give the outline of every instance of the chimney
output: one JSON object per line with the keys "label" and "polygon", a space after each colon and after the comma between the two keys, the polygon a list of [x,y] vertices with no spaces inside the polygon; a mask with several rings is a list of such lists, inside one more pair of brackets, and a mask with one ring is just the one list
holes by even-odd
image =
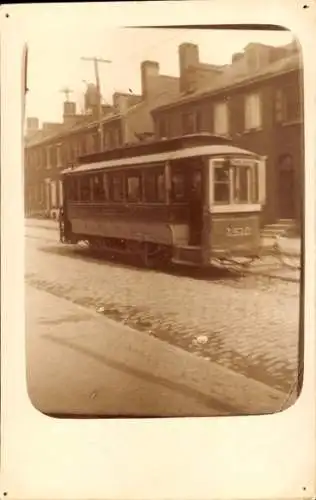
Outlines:
{"label": "chimney", "polygon": [[234,53],[232,56],[232,64],[236,63],[236,62],[241,60],[244,56],[245,55],[241,52],[237,53]]}
{"label": "chimney", "polygon": [[246,47],[244,51],[246,59],[247,67],[249,72],[255,72],[259,70],[267,65],[271,62],[271,55],[273,48],[260,44],[251,43]]}
{"label": "chimney", "polygon": [[178,50],[179,54],[180,78],[180,92],[184,92],[187,91],[190,84],[188,80],[189,78],[190,69],[194,68],[199,66],[199,49],[197,45],[190,43],[184,43],[180,45]]}
{"label": "chimney", "polygon": [[113,95],[113,105],[115,109],[118,113],[123,114],[126,112],[129,107],[129,96],[123,93],[115,92]]}
{"label": "chimney", "polygon": [[26,131],[27,135],[33,134],[39,130],[39,119],[35,117],[29,117],[27,118],[26,127]]}
{"label": "chimney", "polygon": [[64,123],[69,123],[73,122],[76,117],[76,104],[75,102],[65,101],[63,105],[63,119]]}
{"label": "chimney", "polygon": [[159,76],[159,63],[154,61],[147,61],[149,60],[141,62],[141,76],[142,96],[144,100],[145,100],[155,93],[157,83],[157,79]]}
{"label": "chimney", "polygon": [[113,112],[113,106],[106,104],[105,104],[101,106],[102,112],[102,116],[106,116],[110,113]]}
{"label": "chimney", "polygon": [[95,109],[98,105],[99,95],[98,97],[98,92],[97,88],[95,84],[90,83],[87,85],[87,89],[84,96],[85,105],[85,109],[86,111]]}
{"label": "chimney", "polygon": [[180,75],[181,77],[181,73],[190,67],[199,65],[199,49],[197,45],[190,43],[184,43],[179,46],[179,57],[180,71]]}

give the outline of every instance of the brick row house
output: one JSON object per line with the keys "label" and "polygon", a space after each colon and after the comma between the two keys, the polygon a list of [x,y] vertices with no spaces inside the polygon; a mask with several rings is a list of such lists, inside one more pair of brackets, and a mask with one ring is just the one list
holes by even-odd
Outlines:
{"label": "brick row house", "polygon": [[191,44],[183,44],[179,48],[180,82],[181,96],[170,102],[156,107],[152,112],[155,125],[155,134],[157,138],[170,137],[199,132],[207,132],[229,137],[238,146],[251,150],[267,157],[266,182],[266,190],[267,198],[262,221],[266,224],[281,219],[294,219],[299,222],[301,218],[302,184],[304,171],[303,112],[303,87],[300,54],[295,42],[282,47],[272,47],[259,44],[249,44],[242,53],[234,54],[230,66],[215,66],[199,63],[198,46]]}
{"label": "brick row house", "polygon": [[[28,118],[25,142],[25,214],[30,215],[50,215],[62,204],[61,170],[75,163],[80,156],[110,149],[133,142],[145,139],[154,135],[154,123],[151,113],[152,108],[167,102],[179,94],[179,78],[159,74],[159,63],[152,61],[144,61],[141,65],[141,95],[136,95],[117,92],[113,94],[113,105],[102,105],[102,121],[96,121],[97,111],[97,93],[94,85],[89,84],[85,96],[85,114],[77,114],[75,102],[64,102],[63,123],[58,124],[44,123],[40,130],[37,118]],[[102,135],[99,131],[102,126]]]}
{"label": "brick row house", "polygon": [[[266,187],[267,199],[263,217],[263,223],[273,222],[281,218],[301,219],[301,192],[304,166],[303,123],[302,66],[298,48],[294,43],[281,47],[274,47],[258,44],[249,44],[242,53],[233,54],[231,64],[225,65],[204,64],[199,61],[199,51],[197,45],[185,43],[179,47],[180,78],[161,75],[158,62],[144,61],[141,65],[141,95],[114,93],[112,105],[103,106],[102,128],[103,134],[99,133],[100,122],[96,122],[96,88],[89,84],[85,97],[85,115],[76,114],[76,104],[69,102],[64,103],[63,124],[45,124],[39,131],[37,119],[29,119],[30,132],[26,139],[25,158],[25,209],[28,214],[48,212],[61,203],[62,197],[60,178],[60,171],[76,161],[79,156],[145,139],[154,135],[158,138],[171,137],[198,132],[208,132],[230,137],[235,144],[267,156]],[[103,136],[103,144],[99,143]]]}

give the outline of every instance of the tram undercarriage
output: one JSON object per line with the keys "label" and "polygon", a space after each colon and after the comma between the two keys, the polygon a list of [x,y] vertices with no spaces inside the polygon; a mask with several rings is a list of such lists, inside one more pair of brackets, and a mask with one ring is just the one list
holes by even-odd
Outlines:
{"label": "tram undercarriage", "polygon": [[161,244],[157,244],[149,242],[83,235],[76,235],[72,234],[70,238],[64,239],[63,243],[68,244],[77,244],[81,242],[85,243],[92,251],[103,254],[110,252],[113,258],[123,256],[132,256],[143,265],[147,268],[151,268],[164,267],[173,264],[197,268],[217,268],[235,271],[241,271],[246,269],[259,258],[259,254],[244,256],[224,255],[220,257],[216,257],[211,254],[205,259],[202,246],[191,246],[173,247]]}

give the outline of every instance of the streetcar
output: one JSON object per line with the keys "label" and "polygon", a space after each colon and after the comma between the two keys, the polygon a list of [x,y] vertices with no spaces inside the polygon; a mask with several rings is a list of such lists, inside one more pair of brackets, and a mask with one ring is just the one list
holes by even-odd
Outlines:
{"label": "streetcar", "polygon": [[226,265],[230,263],[253,260],[260,256],[260,223],[262,210],[265,203],[265,172],[266,158],[247,150],[237,147],[228,139],[210,134],[193,134],[186,136],[152,141],[126,146],[79,158],[77,165],[62,171],[63,193],[63,242],[73,244],[84,240],[94,249],[111,251],[115,253],[136,253],[147,267],[160,262],[197,266]]}

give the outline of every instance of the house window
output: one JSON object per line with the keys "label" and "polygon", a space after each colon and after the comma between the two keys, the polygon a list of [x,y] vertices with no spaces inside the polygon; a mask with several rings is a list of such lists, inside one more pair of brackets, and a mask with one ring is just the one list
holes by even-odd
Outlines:
{"label": "house window", "polygon": [[153,203],[163,203],[165,200],[165,178],[163,169],[155,171],[151,170],[144,173],[144,197],[146,202]]}
{"label": "house window", "polygon": [[51,148],[50,146],[46,148],[46,165],[47,169],[50,169],[51,167]]}
{"label": "house window", "polygon": [[99,135],[100,134],[96,133],[92,135],[92,148],[93,148],[92,152],[97,152],[99,148]]}
{"label": "house window", "polygon": [[62,158],[61,149],[62,145],[60,144],[58,144],[57,147],[57,167],[61,167],[62,165]]}
{"label": "house window", "polygon": [[276,91],[275,98],[275,118],[277,123],[286,122],[290,123],[300,120],[301,113],[300,104],[300,96],[297,89],[294,85],[288,85],[283,88]]}
{"label": "house window", "polygon": [[83,136],[80,141],[79,146],[79,154],[80,156],[84,156],[87,153],[86,136]]}
{"label": "house window", "polygon": [[86,149],[88,154],[91,153],[93,153],[94,149],[94,140],[92,134],[88,132],[87,136],[86,137]]}
{"label": "house window", "polygon": [[226,135],[229,133],[228,112],[228,104],[225,102],[221,102],[223,103],[219,103],[215,104],[214,109],[214,133],[217,135]]}
{"label": "house window", "polygon": [[141,176],[139,175],[128,175],[127,178],[127,200],[130,202],[140,202],[141,200]]}
{"label": "house window", "polygon": [[168,123],[166,117],[160,117],[158,121],[158,134],[159,138],[164,138],[168,137]]}
{"label": "house window", "polygon": [[250,130],[257,129],[261,128],[262,123],[261,110],[261,104],[260,95],[255,93],[250,95],[246,96],[245,103],[245,130]]}
{"label": "house window", "polygon": [[278,89],[276,92],[275,97],[275,118],[276,122],[280,123],[281,122],[284,120],[284,95],[282,90]]}
{"label": "house window", "polygon": [[51,204],[52,208],[56,209],[57,207],[57,185],[56,181],[51,181],[50,187],[51,189]]}
{"label": "house window", "polygon": [[183,134],[185,135],[189,134],[193,134],[199,131],[200,127],[200,115],[198,111],[194,111],[196,112],[184,113],[182,116],[182,126]]}

